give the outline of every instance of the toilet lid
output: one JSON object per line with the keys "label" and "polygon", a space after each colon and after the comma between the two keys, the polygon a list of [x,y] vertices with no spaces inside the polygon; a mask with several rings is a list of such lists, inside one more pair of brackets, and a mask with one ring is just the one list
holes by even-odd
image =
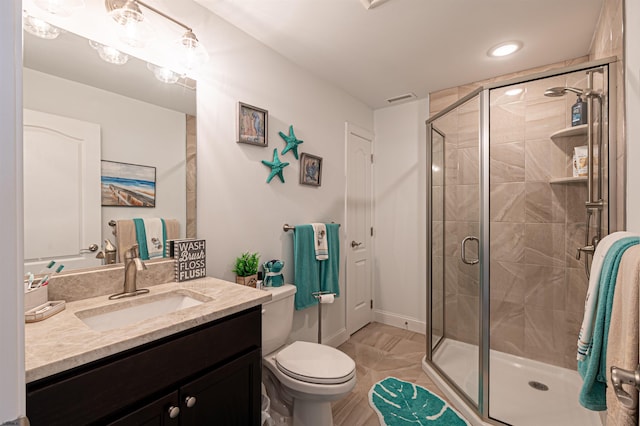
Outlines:
{"label": "toilet lid", "polygon": [[293,343],[282,350],[276,355],[275,359],[277,367],[284,373],[293,378],[310,383],[327,384],[334,384],[343,383],[351,379],[355,374],[355,362],[348,356],[342,352],[332,347],[314,343],[297,341]]}

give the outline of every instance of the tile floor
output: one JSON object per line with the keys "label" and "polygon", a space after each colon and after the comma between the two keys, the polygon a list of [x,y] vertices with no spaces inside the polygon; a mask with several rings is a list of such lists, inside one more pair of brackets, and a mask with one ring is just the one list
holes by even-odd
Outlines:
{"label": "tile floor", "polygon": [[424,356],[426,344],[424,335],[398,328],[378,323],[371,323],[351,336],[349,340],[338,348],[353,358],[356,363],[357,384],[352,392],[348,396],[333,404],[333,413],[335,426],[379,425],[378,416],[369,405],[368,396],[369,389],[378,381],[390,376],[415,383],[428,389],[444,398],[442,393],[423,371],[421,361]]}

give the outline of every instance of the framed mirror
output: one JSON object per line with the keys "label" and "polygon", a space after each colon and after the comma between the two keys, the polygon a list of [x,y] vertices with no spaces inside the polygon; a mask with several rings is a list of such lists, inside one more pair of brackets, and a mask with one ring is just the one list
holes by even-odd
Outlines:
{"label": "framed mirror", "polygon": [[[195,237],[196,86],[194,80],[182,78],[174,84],[166,84],[157,79],[147,63],[129,55],[127,62],[118,66],[105,62],[85,38],[67,31],[54,40],[41,39],[25,32],[24,39],[25,175],[25,273],[29,271],[36,273],[52,259],[65,265],[65,270],[98,266],[103,262],[95,256],[107,239],[116,245],[114,229],[108,222],[124,219],[158,217],[179,220],[181,237]],[[109,207],[100,205],[100,160],[141,165],[156,168],[155,207]],[[98,153],[85,158],[89,146]],[[43,144],[43,138],[57,140],[55,144]],[[78,126],[85,130],[74,130],[73,125]]]}

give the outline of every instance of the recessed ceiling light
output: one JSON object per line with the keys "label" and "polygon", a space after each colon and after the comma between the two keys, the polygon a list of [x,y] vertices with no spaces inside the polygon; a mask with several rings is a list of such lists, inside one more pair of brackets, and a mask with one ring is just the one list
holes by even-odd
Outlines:
{"label": "recessed ceiling light", "polygon": [[519,41],[511,41],[507,42],[501,43],[491,48],[487,53],[488,56],[495,57],[501,57],[509,55],[514,53],[522,48],[523,43]]}

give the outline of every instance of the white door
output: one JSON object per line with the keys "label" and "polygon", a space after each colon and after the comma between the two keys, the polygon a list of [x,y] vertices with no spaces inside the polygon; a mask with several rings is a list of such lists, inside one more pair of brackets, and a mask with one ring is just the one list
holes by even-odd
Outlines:
{"label": "white door", "polygon": [[101,246],[100,158],[100,126],[96,124],[31,110],[24,109],[24,250],[25,272],[37,272],[52,259],[70,269],[100,265],[101,261],[95,258],[97,252],[83,251],[93,244]]}
{"label": "white door", "polygon": [[346,228],[347,275],[346,286],[347,314],[347,332],[352,334],[372,321],[372,230],[371,226],[372,200],[372,145],[373,135],[369,132],[347,122],[346,127],[347,174],[346,217],[347,221]]}

